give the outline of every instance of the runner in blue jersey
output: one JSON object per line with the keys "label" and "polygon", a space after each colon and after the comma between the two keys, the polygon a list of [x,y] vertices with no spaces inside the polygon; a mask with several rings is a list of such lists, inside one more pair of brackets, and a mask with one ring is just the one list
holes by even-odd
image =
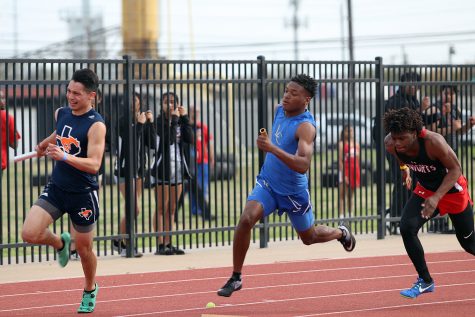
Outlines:
{"label": "runner in blue jersey", "polygon": [[242,286],[241,272],[246,254],[249,247],[252,227],[261,219],[276,211],[287,214],[302,241],[306,245],[331,241],[336,239],[341,242],[345,250],[352,251],[355,246],[355,239],[347,227],[342,224],[336,229],[321,225],[316,226],[308,189],[308,179],[306,173],[309,169],[314,150],[314,141],[316,137],[316,124],[314,118],[307,109],[308,104],[315,94],[317,87],[316,80],[304,74],[292,78],[286,87],[281,104],[277,107],[270,140],[265,132],[257,137],[257,148],[267,153],[262,169],[256,180],[256,185],[248,198],[247,202],[236,229],[233,242],[233,272],[231,277],[222,288],[218,290],[218,295],[228,297],[235,291],[240,290]]}
{"label": "runner in blue jersey", "polygon": [[31,208],[27,215],[23,226],[22,235],[23,240],[30,243],[50,245],[58,250],[58,259],[60,266],[64,267],[68,263],[71,237],[69,233],[64,232],[59,236],[49,230],[49,226],[65,213],[69,214],[74,227],[77,232],[75,236],[76,249],[80,257],[85,277],[83,296],[78,313],[90,313],[94,311],[98,290],[98,286],[95,280],[97,261],[93,248],[94,227],[99,215],[97,191],[98,187],[97,174],[101,165],[105,142],[106,129],[103,119],[91,106],[98,88],[98,76],[89,69],[82,69],[75,72],[67,87],[67,96],[69,107],[59,108],[55,114],[57,124],[56,131],[37,145],[36,150],[39,157],[45,156],[56,161],[54,167],[51,179],[38,199]]}

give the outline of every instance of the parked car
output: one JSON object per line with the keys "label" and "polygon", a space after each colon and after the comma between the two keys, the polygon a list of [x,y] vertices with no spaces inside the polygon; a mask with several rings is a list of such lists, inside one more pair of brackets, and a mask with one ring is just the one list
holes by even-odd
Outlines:
{"label": "parked car", "polygon": [[234,178],[236,171],[236,157],[232,154],[221,153],[217,153],[215,157],[215,166],[212,168],[210,168],[210,181],[226,180],[230,180]]}
{"label": "parked car", "polygon": [[372,128],[371,118],[355,113],[330,113],[326,114],[322,113],[319,117],[320,126],[317,131],[320,135],[321,149],[329,148],[327,149],[333,149],[337,147],[341,131],[345,125],[351,125],[354,130],[356,140],[360,145],[362,147],[371,147],[373,143],[371,134]]}

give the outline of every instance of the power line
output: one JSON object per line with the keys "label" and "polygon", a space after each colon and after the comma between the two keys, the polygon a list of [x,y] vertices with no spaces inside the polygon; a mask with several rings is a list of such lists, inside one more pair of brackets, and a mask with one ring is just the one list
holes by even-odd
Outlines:
{"label": "power line", "polygon": [[[475,30],[460,31],[404,34],[359,36],[355,38],[356,46],[362,48],[400,46],[402,40],[407,47],[429,45],[446,44],[448,40],[451,43],[475,43],[475,39],[471,36],[475,35]],[[292,41],[277,41],[273,42],[263,42],[220,44],[195,44],[195,54],[200,55],[207,54],[208,50],[213,50],[213,55],[225,55],[223,56],[263,53],[279,53],[288,51],[288,46],[292,44]],[[77,36],[64,41],[52,43],[42,48],[17,55],[13,58],[23,58],[45,56],[49,53],[53,56],[58,56],[65,52],[71,53],[75,44],[83,40],[83,36]],[[342,37],[333,37],[329,38],[310,40],[303,40],[299,41],[300,51],[318,50],[332,50],[341,49]],[[115,26],[91,31],[91,37],[102,36],[110,39],[114,37],[120,37],[120,27]],[[102,52],[103,55],[113,51],[122,52],[121,41],[117,41],[116,45],[108,45],[108,52]],[[189,51],[187,43],[176,43],[177,47],[180,46]],[[227,53],[226,50],[233,50]]]}
{"label": "power line", "polygon": [[[355,42],[377,41],[386,40],[394,41],[397,40],[401,40],[425,38],[442,37],[449,37],[467,35],[475,35],[475,30],[468,31],[439,32],[435,33],[423,33],[403,34],[381,35],[360,36],[355,38]],[[221,48],[251,47],[256,46],[275,46],[289,44],[289,41],[274,41],[270,42],[250,42],[223,44],[209,44],[195,45],[195,49],[212,48],[210,49]],[[333,38],[328,38],[309,40],[299,40],[299,43],[304,44],[320,44],[341,42],[341,37],[331,37]],[[475,39],[471,37],[470,41],[475,41]]]}

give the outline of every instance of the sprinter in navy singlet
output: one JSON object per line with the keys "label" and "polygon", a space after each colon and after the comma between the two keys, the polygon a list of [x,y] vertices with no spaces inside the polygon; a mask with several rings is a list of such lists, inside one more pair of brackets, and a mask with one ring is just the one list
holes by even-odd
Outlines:
{"label": "sprinter in navy singlet", "polygon": [[435,288],[435,284],[430,274],[425,260],[424,251],[418,236],[418,231],[428,220],[439,214],[448,214],[453,223],[458,241],[465,251],[475,255],[474,221],[473,219],[472,202],[469,196],[466,179],[462,174],[459,160],[442,135],[424,129],[422,119],[416,111],[408,108],[389,111],[384,117],[385,130],[390,132],[385,139],[385,144],[387,152],[395,156],[400,163],[402,177],[408,189],[412,187],[411,170],[418,182],[403,210],[401,220],[401,233],[406,251],[414,265],[418,274],[418,278],[411,288],[399,292],[403,297],[414,298],[424,293],[433,292]]}
{"label": "sprinter in navy singlet", "polygon": [[316,122],[307,108],[317,89],[317,84],[314,79],[306,75],[298,75],[290,80],[286,87],[281,104],[277,107],[270,137],[265,133],[261,133],[256,141],[258,148],[266,153],[266,157],[260,173],[257,177],[255,187],[249,196],[235,232],[233,243],[233,272],[231,277],[222,288],[218,290],[218,295],[228,297],[242,287],[241,272],[244,261],[250,242],[251,230],[258,221],[277,210],[279,214],[286,213],[302,241],[306,245],[337,240],[341,242],[345,250],[350,252],[354,249],[356,241],[346,225],[341,224],[337,229],[320,225],[316,226],[308,189],[308,178],[306,174],[309,168],[314,149],[314,142],[316,135]]}
{"label": "sprinter in navy singlet", "polygon": [[50,245],[58,250],[58,262],[63,268],[68,263],[70,255],[70,248],[71,238],[69,232],[64,232],[59,236],[50,231],[49,226],[67,212],[75,229],[75,243],[77,252],[80,257],[85,277],[83,294],[78,313],[90,313],[94,311],[99,287],[95,280],[97,261],[93,248],[94,227],[99,215],[97,174],[101,165],[105,144],[106,127],[102,118],[91,106],[98,88],[98,79],[96,74],[88,68],[75,71],[67,89],[68,107],[58,109],[55,114],[57,125],[56,131],[38,144],[36,148],[38,157],[44,156],[55,161],[54,167],[51,179],[38,199],[31,208],[25,220],[22,232],[23,240],[30,243]]}
{"label": "sprinter in navy singlet", "polygon": [[[105,123],[101,116],[92,108],[84,114],[80,115],[74,115],[71,108],[67,107],[58,109],[57,116],[56,143],[60,149],[69,155],[81,158],[86,158],[88,151],[88,133],[91,126],[97,122]],[[92,174],[78,169],[72,166],[66,161],[57,161],[52,176],[52,183],[67,192],[72,192],[83,193],[98,189],[97,173]]]}

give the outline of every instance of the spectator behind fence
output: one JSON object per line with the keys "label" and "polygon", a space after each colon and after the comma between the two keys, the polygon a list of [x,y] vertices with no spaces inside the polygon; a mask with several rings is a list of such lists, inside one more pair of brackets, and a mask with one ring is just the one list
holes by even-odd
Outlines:
{"label": "spectator behind fence", "polygon": [[191,156],[191,172],[193,176],[189,183],[190,185],[191,211],[193,215],[201,215],[205,220],[216,219],[211,214],[209,206],[209,175],[210,171],[214,166],[215,160],[213,144],[213,137],[210,133],[207,125],[203,122],[201,122],[200,110],[199,106],[190,106],[190,123],[194,129],[195,137],[195,143],[192,147]]}
{"label": "spectator behind fence", "polygon": [[[420,114],[421,106],[417,98],[417,92],[420,88],[419,83],[421,79],[420,75],[414,72],[408,72],[401,75],[400,80],[402,82],[410,82],[414,84],[405,85],[399,88],[394,95],[389,98],[385,103],[383,116],[390,110],[395,110],[406,107],[415,110]],[[386,216],[397,217],[401,217],[401,212],[410,194],[410,190],[403,186],[398,163],[396,159],[391,155],[385,151],[386,158],[389,164],[390,174],[393,185],[390,206]],[[379,143],[379,132],[382,128],[382,118],[376,118],[374,127],[373,128],[373,136],[375,140],[377,149],[384,150],[384,146]],[[397,234],[399,230],[399,222],[391,222],[390,233]]]}
{"label": "spectator behind fence", "polygon": [[435,130],[439,122],[440,118],[441,115],[438,107],[434,105],[432,105],[429,97],[427,96],[426,96],[422,99],[420,111],[422,120],[426,129],[431,130]]}
{"label": "spectator behind fence", "polygon": [[[467,133],[472,128],[475,123],[475,117],[469,117],[465,123],[462,122],[462,113],[460,107],[457,106],[456,101],[457,87],[454,85],[442,85],[440,88],[440,94],[435,107],[438,111],[438,120],[434,126],[426,126],[431,130],[437,132],[442,135],[456,154],[460,143],[460,135]],[[431,219],[428,232],[454,233],[454,230],[449,229],[449,221],[447,216],[442,217],[438,216],[433,219]]]}
{"label": "spectator behind fence", "polygon": [[[132,190],[135,194],[135,216],[137,217],[140,212],[138,201],[142,193],[143,183],[143,179],[146,173],[148,160],[147,155],[150,149],[155,148],[156,142],[156,133],[153,121],[153,115],[151,109],[144,112],[141,111],[141,95],[135,91],[132,107],[133,115],[133,139],[128,143],[132,148],[133,157],[130,157],[130,165],[133,170]],[[126,199],[126,161],[128,149],[125,147],[129,122],[125,113],[119,120],[119,137],[117,149],[118,154],[114,169],[114,175],[118,184],[122,196]],[[120,256],[126,256],[126,241],[117,239],[113,241],[113,247],[122,254]],[[126,234],[126,214],[121,217],[119,233]],[[143,254],[134,249],[134,257],[141,257]]]}
{"label": "spectator behind fence", "polygon": [[475,117],[469,117],[466,122],[462,123],[462,113],[456,102],[457,87],[452,85],[443,85],[441,87],[439,99],[437,102],[437,106],[440,112],[440,119],[436,128],[435,131],[443,135],[447,142],[456,154],[460,141],[458,138],[459,135],[467,133],[471,129],[475,123]]}
{"label": "spectator behind fence", "polygon": [[1,123],[0,121],[1,133],[1,159],[2,167],[0,173],[3,176],[3,170],[7,169],[8,163],[8,148],[10,147],[14,149],[17,148],[17,142],[20,138],[20,134],[15,128],[15,121],[13,116],[7,113],[6,108],[6,102],[4,92],[0,89],[0,115]]}
{"label": "spectator behind fence", "polygon": [[[166,92],[161,97],[160,103],[162,107],[160,115],[156,119],[156,130],[158,137],[157,142],[158,146],[155,159],[151,171],[152,179],[152,183],[155,187],[156,193],[156,210],[153,221],[154,228],[156,232],[172,232],[178,201],[183,189],[183,182],[191,176],[185,153],[185,148],[189,147],[193,141],[193,134],[186,108],[180,105],[178,96],[172,92]],[[179,255],[184,254],[184,251],[172,245],[171,240],[171,234],[169,233],[164,236],[158,237],[158,249],[155,254],[158,255]]]}
{"label": "spectator behind fence", "polygon": [[360,186],[360,145],[355,141],[354,129],[347,124],[342,130],[340,135],[338,157],[339,155],[339,217],[343,218],[346,216],[351,217],[353,209],[353,198],[355,189]]}

